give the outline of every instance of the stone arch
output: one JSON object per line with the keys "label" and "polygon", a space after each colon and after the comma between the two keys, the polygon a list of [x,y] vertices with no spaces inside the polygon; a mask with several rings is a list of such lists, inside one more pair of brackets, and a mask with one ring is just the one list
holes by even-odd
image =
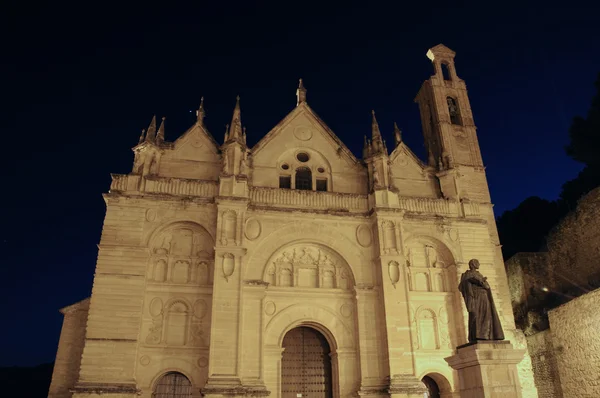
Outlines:
{"label": "stone arch", "polygon": [[446,264],[446,266],[456,264],[457,258],[459,258],[458,254],[455,249],[453,245],[446,242],[444,238],[440,239],[430,236],[422,234],[415,234],[407,237],[405,241],[405,246],[408,250],[410,244],[416,241],[433,244],[444,251],[447,256],[452,260],[452,264]]}
{"label": "stone arch", "polygon": [[418,380],[422,380],[426,377],[430,377],[436,383],[439,388],[440,392],[440,398],[449,398],[453,396],[454,387],[450,380],[454,380],[448,370],[434,369],[428,369],[420,373],[421,374]]}
{"label": "stone arch", "polygon": [[328,342],[333,353],[340,349],[355,349],[355,340],[353,330],[332,310],[323,306],[312,304],[294,304],[287,307],[274,316],[268,323],[265,329],[264,340],[265,346],[276,347],[281,347],[285,334],[292,329],[299,326],[308,326],[318,331],[324,335]]}
{"label": "stone arch", "polygon": [[[355,242],[349,239],[334,228],[321,224],[310,222],[293,222],[278,228],[263,239],[250,255],[245,270],[244,279],[261,279],[268,260],[281,248],[295,242],[311,242],[328,248],[339,255],[346,263],[353,276],[353,280],[357,283],[372,283],[373,279],[372,273],[365,273],[365,269],[371,270],[372,267],[363,266],[369,262]],[[290,235],[297,239],[290,240]]]}
{"label": "stone arch", "polygon": [[152,231],[148,235],[143,242],[146,247],[150,247],[151,244],[155,242],[158,237],[163,233],[169,230],[179,228],[187,228],[200,230],[205,232],[212,240],[214,247],[215,237],[208,231],[210,230],[198,222],[185,219],[179,220],[170,220],[158,226]]}
{"label": "stone arch", "polygon": [[182,304],[186,309],[185,313],[191,313],[191,309],[192,307],[188,301],[186,299],[182,298],[171,298],[164,306],[164,312],[169,312],[170,308],[177,304]]}
{"label": "stone arch", "polygon": [[192,378],[192,373],[178,367],[168,367],[163,369],[162,369],[154,375],[149,384],[151,391],[154,392],[159,381],[165,376],[171,373],[179,373],[186,377],[191,383],[193,388],[198,385],[196,381]]}

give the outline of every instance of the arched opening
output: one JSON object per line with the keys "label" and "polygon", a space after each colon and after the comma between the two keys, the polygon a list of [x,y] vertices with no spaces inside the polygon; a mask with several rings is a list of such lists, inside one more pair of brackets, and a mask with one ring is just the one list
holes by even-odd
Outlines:
{"label": "arched opening", "polygon": [[447,63],[443,62],[442,64],[441,62],[441,67],[443,78],[444,80],[449,81],[451,80],[451,76],[449,68],[449,66]]}
{"label": "arched opening", "polygon": [[447,97],[447,102],[450,118],[452,124],[457,125],[462,125],[461,120],[460,111],[457,102],[454,98],[450,97]]}
{"label": "arched opening", "polygon": [[300,190],[312,190],[312,173],[310,169],[306,167],[300,167],[296,169],[295,182],[295,189]]}
{"label": "arched opening", "polygon": [[162,377],[156,385],[151,398],[175,398],[192,397],[192,385],[189,379],[184,375],[178,372],[169,372]]}
{"label": "arched opening", "polygon": [[447,378],[441,374],[436,372],[431,372],[423,376],[422,382],[428,391],[424,394],[426,398],[448,398],[453,397],[452,388]]}
{"label": "arched opening", "polygon": [[303,326],[289,330],[284,337],[282,344],[283,352],[281,366],[281,384],[282,398],[298,398],[302,397],[319,398],[333,398],[332,377],[331,348],[325,336],[315,329]]}
{"label": "arched opening", "polygon": [[440,391],[440,389],[438,385],[433,378],[429,377],[430,376],[425,376],[422,380],[423,384],[425,385],[427,389],[426,398],[441,398]]}

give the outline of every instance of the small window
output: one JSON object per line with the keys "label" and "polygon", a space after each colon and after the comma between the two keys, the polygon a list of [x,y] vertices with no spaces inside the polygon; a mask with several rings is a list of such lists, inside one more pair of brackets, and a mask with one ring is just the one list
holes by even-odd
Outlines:
{"label": "small window", "polygon": [[320,167],[316,170],[320,173],[324,173],[325,171],[326,170],[322,167]]}
{"label": "small window", "polygon": [[284,163],[284,164],[281,165],[281,167],[283,170],[287,170],[289,169],[289,165]]}
{"label": "small window", "polygon": [[327,190],[327,179],[317,179],[316,182],[316,190],[318,191],[322,191],[326,192]]}
{"label": "small window", "polygon": [[298,161],[302,162],[303,163],[308,162],[309,158],[309,156],[307,153],[301,152],[302,153],[298,153],[296,157]]}
{"label": "small window", "polygon": [[295,183],[295,189],[300,190],[312,190],[312,173],[310,169],[305,167],[301,167],[296,170]]}
{"label": "small window", "polygon": [[291,189],[291,176],[280,176],[279,179],[279,188],[290,189]]}

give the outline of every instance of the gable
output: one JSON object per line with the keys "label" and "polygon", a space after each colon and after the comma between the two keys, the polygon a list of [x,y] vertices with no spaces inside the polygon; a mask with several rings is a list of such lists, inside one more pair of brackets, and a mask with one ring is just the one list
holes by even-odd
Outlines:
{"label": "gable", "polygon": [[306,103],[301,103],[252,148],[252,154],[254,161],[254,165],[264,165],[272,163],[272,156],[293,148],[306,148],[313,149],[329,159],[339,159],[348,167],[358,170],[362,169],[361,163],[346,146],[316,114]]}
{"label": "gable", "polygon": [[209,132],[201,124],[196,123],[191,127],[173,143],[172,149],[165,152],[164,157],[169,159],[199,161],[209,162],[220,161],[218,156],[219,150],[219,146]]}
{"label": "gable", "polygon": [[426,165],[402,142],[395,149],[390,156],[390,165],[393,185],[399,190],[400,195],[404,196],[423,197],[439,197],[439,188],[436,181],[427,169]]}
{"label": "gable", "polygon": [[412,179],[423,179],[425,166],[421,160],[402,142],[394,149],[394,150],[390,156],[390,161],[392,172],[395,178]]}

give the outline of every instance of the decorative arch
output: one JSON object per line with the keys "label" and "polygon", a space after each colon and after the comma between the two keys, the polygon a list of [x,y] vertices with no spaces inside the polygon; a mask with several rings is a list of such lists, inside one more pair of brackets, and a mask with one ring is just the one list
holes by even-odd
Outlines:
{"label": "decorative arch", "polygon": [[415,291],[447,292],[456,290],[455,284],[456,274],[455,266],[456,264],[454,254],[446,244],[438,239],[422,235],[416,235],[408,238],[405,244],[405,252],[407,257],[408,275],[410,290]]}
{"label": "decorative arch", "polygon": [[148,281],[154,283],[206,285],[211,284],[214,259],[213,253],[215,241],[212,235],[202,225],[189,221],[174,221],[158,227],[148,238],[146,242],[149,253],[149,263],[147,273]]}
{"label": "decorative arch", "polygon": [[[362,267],[368,261],[355,242],[349,239],[334,228],[321,224],[310,222],[294,222],[285,225],[266,236],[254,250],[249,257],[244,276],[245,279],[262,279],[266,271],[266,266],[271,257],[281,249],[291,244],[308,242],[325,247],[338,255],[347,265],[355,283],[372,283],[373,274],[366,274],[365,270],[371,270],[371,267]],[[290,236],[297,238],[290,240]]]}
{"label": "decorative arch", "polygon": [[322,288],[337,288],[345,290],[351,289],[356,285],[352,271],[347,263],[338,253],[326,246],[310,241],[303,240],[292,242],[275,251],[265,264],[262,277],[264,281],[272,286]]}
{"label": "decorative arch", "polygon": [[281,347],[285,334],[292,329],[299,326],[308,326],[313,328],[323,334],[329,343],[332,352],[342,349],[355,349],[355,342],[353,330],[332,310],[324,306],[312,304],[294,304],[287,307],[274,316],[268,323],[265,329],[264,340],[265,346],[276,347]]}
{"label": "decorative arch", "polygon": [[[276,160],[276,166],[280,176],[287,176],[294,180],[294,186],[289,187],[299,189],[296,185],[297,171],[305,169],[309,172],[311,181],[311,190],[318,190],[317,181],[324,180],[329,183],[324,184],[331,189],[332,181],[332,168],[331,164],[325,156],[318,151],[311,148],[292,148],[282,153]],[[300,153],[304,153],[308,154],[308,161],[301,161],[296,157]]]}
{"label": "decorative arch", "polygon": [[215,237],[211,234],[207,228],[201,224],[197,222],[186,219],[181,219],[179,220],[170,220],[158,226],[147,236],[143,242],[144,246],[150,247],[150,244],[155,241],[160,234],[168,230],[180,227],[185,228],[198,229],[204,231],[211,238],[214,243]]}

